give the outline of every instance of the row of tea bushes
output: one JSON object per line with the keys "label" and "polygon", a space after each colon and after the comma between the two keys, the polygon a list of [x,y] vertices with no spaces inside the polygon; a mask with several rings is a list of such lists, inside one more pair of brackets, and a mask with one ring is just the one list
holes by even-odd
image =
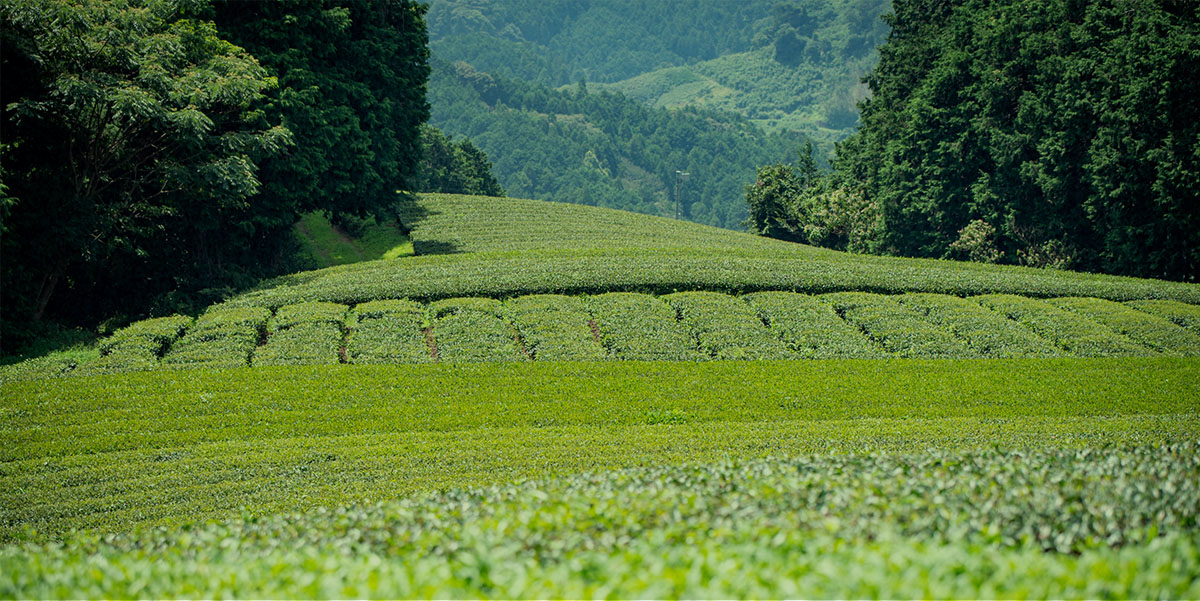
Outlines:
{"label": "row of tea bushes", "polygon": [[623,360],[653,360],[686,361],[699,360],[703,358],[688,330],[680,323],[675,309],[654,296],[631,293],[609,293],[590,297],[587,301],[595,320],[601,340],[612,358]]}
{"label": "row of tea bushes", "polygon": [[1071,355],[1087,357],[1116,356],[1153,356],[1156,352],[1086,317],[1058,307],[1052,303],[1013,295],[1001,294],[976,297],[979,303],[1021,324],[1040,336],[1054,343]]}
{"label": "row of tea bushes", "polygon": [[876,358],[890,355],[863,334],[859,329],[840,318],[829,303],[821,302],[820,297],[784,292],[765,292],[751,294],[744,297],[768,326],[797,357],[818,359],[837,358]]}
{"label": "row of tea bushes", "polygon": [[1132,307],[1103,299],[1071,297],[1049,300],[1050,304],[1082,315],[1108,327],[1114,331],[1124,335],[1137,342],[1171,356],[1192,356],[1200,354],[1200,336],[1180,327],[1164,318],[1138,310]]}
{"label": "row of tea bushes", "polygon": [[769,330],[752,306],[738,298],[723,294],[708,292],[681,292],[661,297],[677,311],[680,319],[688,328],[702,354],[718,359],[770,359],[791,358],[791,354],[776,335]]}
{"label": "row of tea bushes", "polygon": [[899,295],[898,300],[905,306],[914,310],[923,318],[965,342],[968,347],[983,356],[999,358],[1053,356],[1061,354],[1057,347],[1016,322],[971,300],[952,296],[921,293]]}
{"label": "row of tea bushes", "polygon": [[912,358],[925,358],[974,357],[979,355],[943,328],[923,319],[890,296],[858,292],[846,292],[823,295],[821,300],[830,304],[838,314],[848,322],[858,327],[889,352],[901,357]]}
{"label": "row of tea bushes", "polygon": [[99,345],[99,356],[48,357],[3,368],[0,379],[24,379],[71,374],[89,375],[170,367],[230,368],[242,366],[346,363],[377,364],[495,361],[777,359],[814,358],[1000,358],[1074,356],[1200,356],[1200,334],[1190,329],[1200,308],[1172,301],[1115,302],[1101,299],[1070,297],[1043,300],[1007,295],[960,297],[923,293],[895,295],[855,292],[810,295],[788,292],[767,292],[736,296],[712,292],[680,292],[663,296],[618,292],[591,296],[533,295],[504,300],[475,297],[445,299],[426,304],[410,300],[371,301],[354,306],[317,301],[284,306],[274,313],[262,307],[217,306],[196,320],[182,316],[145,320],[121,330]]}
{"label": "row of tea bushes", "polygon": [[600,344],[598,331],[593,329],[594,323],[583,298],[558,295],[531,295],[510,300],[506,303],[505,314],[514,325],[528,352],[537,360],[598,360],[605,358],[605,348]]}

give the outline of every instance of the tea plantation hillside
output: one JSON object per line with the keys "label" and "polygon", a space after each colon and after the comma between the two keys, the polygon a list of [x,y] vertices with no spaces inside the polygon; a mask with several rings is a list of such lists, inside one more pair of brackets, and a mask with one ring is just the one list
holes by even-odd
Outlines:
{"label": "tea plantation hillside", "polygon": [[1198,597],[1200,587],[1200,285],[953,262],[857,256],[621,211],[527,200],[428,195],[401,206],[416,255],[337,266],[274,279],[202,312],[138,321],[104,339],[89,353],[46,355],[0,371],[0,597],[659,597],[696,596],[973,597]]}

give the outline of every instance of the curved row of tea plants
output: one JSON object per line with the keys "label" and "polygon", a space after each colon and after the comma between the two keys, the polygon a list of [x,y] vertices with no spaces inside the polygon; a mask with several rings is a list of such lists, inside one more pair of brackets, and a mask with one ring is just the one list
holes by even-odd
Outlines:
{"label": "curved row of tea plants", "polygon": [[588,297],[533,295],[502,301],[477,297],[446,299],[425,305],[410,300],[374,301],[351,307],[323,301],[286,305],[272,315],[265,309],[217,307],[192,324],[187,317],[160,318],[136,323],[101,343],[101,357],[74,370],[42,361],[6,369],[9,378],[70,373],[82,375],[170,367],[228,367],[256,365],[554,360],[661,360],[915,357],[952,358],[1072,356],[1200,356],[1200,333],[1189,328],[1193,323],[1161,316],[1165,310],[1185,314],[1200,307],[1172,301],[1157,301],[1157,314],[1107,300],[1072,297],[1042,300],[1002,294],[965,298],[930,294],[881,295],[857,292],[810,296],[794,293],[760,293],[739,297],[710,292],[686,292],[657,297],[632,293],[612,293]]}
{"label": "curved row of tea plants", "polygon": [[985,361],[887,361],[624,362],[272,367],[226,370],[160,371],[7,383],[0,424],[0,538],[53,536],[74,528],[126,530],[141,524],[169,524],[229,516],[245,506],[259,514],[390,498],[452,486],[468,486],[604,468],[788,454],[943,448],[1045,448],[1164,443],[1200,438],[1200,365],[1193,359],[1140,358],[1134,359],[1016,359]]}
{"label": "curved row of tea plants", "polygon": [[255,516],[182,530],[147,530],[127,536],[70,535],[62,544],[0,547],[0,596],[18,598],[210,596],[261,597],[757,597],[761,596],[918,597],[1193,598],[1200,594],[1200,534],[1200,443],[1193,441],[1166,447],[1124,446],[1093,450],[925,452],[814,457],[607,472],[477,490],[445,492],[405,501],[369,504],[297,515]]}

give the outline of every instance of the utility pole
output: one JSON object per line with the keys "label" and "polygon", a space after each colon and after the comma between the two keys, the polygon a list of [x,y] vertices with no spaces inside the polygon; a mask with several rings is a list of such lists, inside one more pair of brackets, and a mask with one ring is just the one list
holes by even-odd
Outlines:
{"label": "utility pole", "polygon": [[681,180],[686,180],[691,174],[677,169],[675,172],[676,177],[675,180],[675,219],[680,220],[680,207],[679,196]]}

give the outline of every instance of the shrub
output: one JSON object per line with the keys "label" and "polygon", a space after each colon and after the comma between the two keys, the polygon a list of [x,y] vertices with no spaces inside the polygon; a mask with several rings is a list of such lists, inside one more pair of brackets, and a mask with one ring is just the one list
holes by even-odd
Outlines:
{"label": "shrub", "polygon": [[925,321],[891,297],[882,295],[856,292],[826,294],[820,297],[822,301],[828,303],[848,322],[858,327],[887,350],[901,357],[939,358],[974,357],[979,355],[953,336]]}
{"label": "shrub", "polygon": [[587,298],[588,306],[595,320],[603,344],[611,357],[624,360],[700,360],[706,357],[698,352],[696,345],[685,326],[678,321],[675,309],[660,299],[649,295],[630,293],[608,293]]}
{"label": "shrub", "polygon": [[898,296],[899,301],[929,321],[964,341],[970,348],[984,356],[1005,358],[1010,357],[1048,356],[1059,355],[1060,351],[1056,345],[1038,336],[1027,328],[972,301],[954,296],[917,293],[911,293]]}
{"label": "shrub", "polygon": [[769,325],[771,331],[800,358],[825,358],[880,357],[888,355],[880,346],[869,339],[856,327],[850,325],[840,318],[829,304],[823,303],[815,297],[791,292],[761,292],[743,297]]}
{"label": "shrub", "polygon": [[353,309],[347,346],[347,359],[353,363],[419,363],[432,361],[430,350],[426,342],[424,330],[426,311],[422,305],[413,301],[391,300],[359,304]]}
{"label": "shrub", "polygon": [[595,360],[605,358],[605,352],[591,326],[591,317],[582,298],[557,295],[531,295],[513,299],[505,303],[505,312],[515,326],[528,351],[536,360]]}
{"label": "shrub", "polygon": [[701,352],[717,359],[778,359],[787,358],[792,354],[766,327],[762,319],[750,305],[738,298],[713,292],[685,292],[664,296],[663,300],[675,308],[684,324],[688,327]]}
{"label": "shrub", "polygon": [[1049,300],[1048,302],[1060,308],[1066,309],[1092,319],[1137,342],[1169,355],[1178,356],[1193,356],[1200,355],[1200,337],[1167,319],[1143,312],[1123,304],[1101,299],[1070,297]]}
{"label": "shrub", "polygon": [[1057,307],[1047,302],[1013,295],[984,295],[974,298],[980,304],[1022,324],[1040,336],[1054,343],[1072,355],[1088,357],[1119,356],[1149,356],[1158,354],[1111,329],[1084,317]]}

